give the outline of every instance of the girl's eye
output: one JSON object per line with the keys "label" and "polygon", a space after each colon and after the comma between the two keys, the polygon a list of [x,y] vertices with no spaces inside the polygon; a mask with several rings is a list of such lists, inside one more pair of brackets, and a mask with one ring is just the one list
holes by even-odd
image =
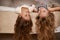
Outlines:
{"label": "girl's eye", "polygon": [[47,12],[45,10],[42,12]]}

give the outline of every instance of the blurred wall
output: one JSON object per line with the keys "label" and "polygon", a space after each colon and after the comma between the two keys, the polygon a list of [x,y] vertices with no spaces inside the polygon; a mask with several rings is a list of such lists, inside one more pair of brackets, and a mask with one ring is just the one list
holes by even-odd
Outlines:
{"label": "blurred wall", "polygon": [[14,27],[17,16],[17,14],[12,12],[0,12],[0,33],[13,33],[14,31]]}
{"label": "blurred wall", "polygon": [[60,26],[60,12],[54,12],[55,18],[55,25],[56,27]]}

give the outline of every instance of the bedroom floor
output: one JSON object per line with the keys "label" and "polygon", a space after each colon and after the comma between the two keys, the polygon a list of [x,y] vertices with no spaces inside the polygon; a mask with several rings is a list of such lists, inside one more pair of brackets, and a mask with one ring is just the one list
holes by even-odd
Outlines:
{"label": "bedroom floor", "polygon": [[[13,34],[9,34],[8,32],[8,34],[4,33],[0,33],[0,40],[13,40]],[[56,39],[56,40],[60,40],[60,33],[55,33]]]}

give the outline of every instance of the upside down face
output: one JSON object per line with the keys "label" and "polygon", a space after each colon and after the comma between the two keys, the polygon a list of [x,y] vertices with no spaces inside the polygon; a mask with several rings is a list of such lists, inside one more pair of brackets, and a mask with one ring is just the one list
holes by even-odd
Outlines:
{"label": "upside down face", "polygon": [[30,13],[28,8],[24,7],[21,8],[22,17],[26,20],[30,20]]}
{"label": "upside down face", "polygon": [[38,12],[41,18],[42,17],[47,17],[48,15],[48,10],[46,8],[42,7],[40,7]]}

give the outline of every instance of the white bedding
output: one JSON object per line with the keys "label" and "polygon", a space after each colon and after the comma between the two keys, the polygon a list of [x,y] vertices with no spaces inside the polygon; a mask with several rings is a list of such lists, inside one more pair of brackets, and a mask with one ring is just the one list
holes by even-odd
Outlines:
{"label": "white bedding", "polygon": [[60,26],[55,29],[55,33],[56,33],[60,32]]}

